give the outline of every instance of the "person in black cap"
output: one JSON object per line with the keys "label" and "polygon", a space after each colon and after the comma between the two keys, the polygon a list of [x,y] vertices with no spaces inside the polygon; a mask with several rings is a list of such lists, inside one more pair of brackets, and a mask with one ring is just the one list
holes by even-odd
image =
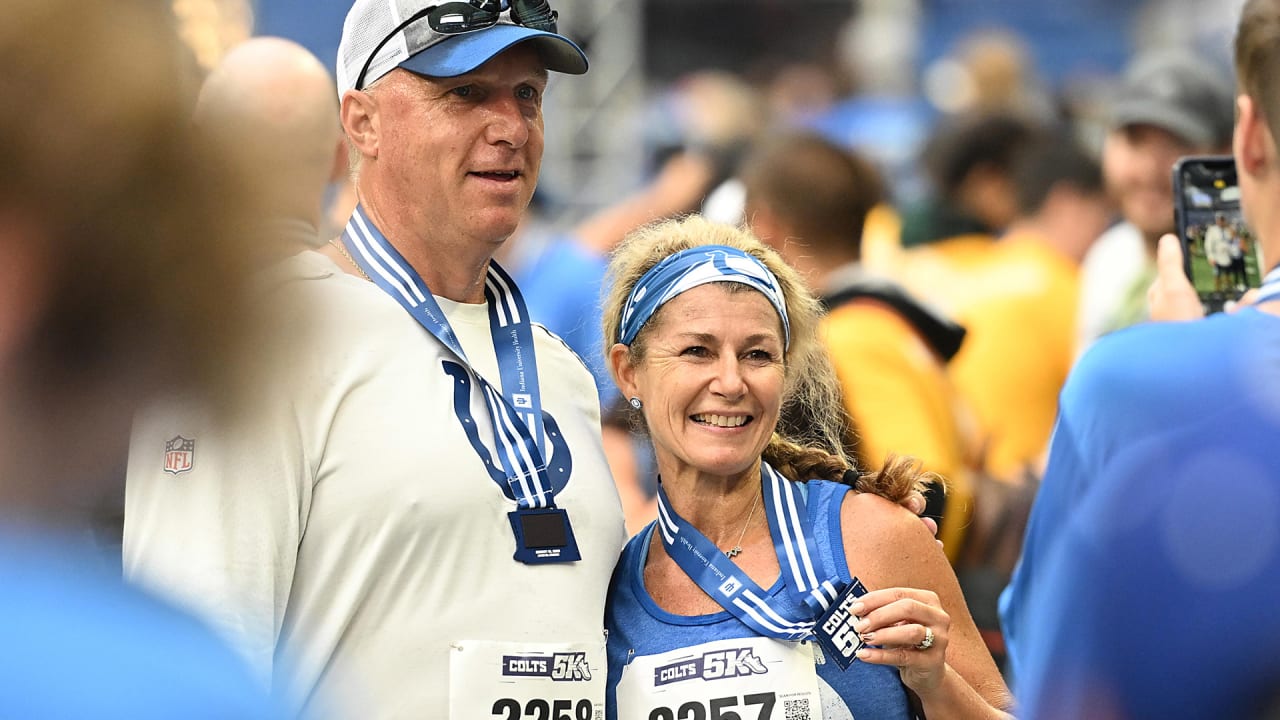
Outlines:
{"label": "person in black cap", "polygon": [[[135,430],[130,460],[125,538],[126,572],[191,604],[234,640],[266,681],[302,714],[368,718],[519,717],[523,712],[601,718],[606,674],[603,622],[607,585],[624,539],[623,512],[602,450],[597,392],[588,368],[558,338],[530,321],[518,290],[491,257],[516,229],[535,190],[543,149],[542,101],[550,71],[579,74],[588,70],[583,51],[556,30],[555,14],[541,1],[431,3],[425,0],[356,0],[345,23],[336,76],[359,202],[344,234],[322,253],[306,250],[275,267],[261,306],[283,318],[278,346],[264,348],[271,374],[243,427],[213,427],[187,406],[153,412]],[[299,338],[288,318],[317,318],[321,326]]]}
{"label": "person in black cap", "polygon": [[1184,53],[1168,51],[1137,58],[1129,68],[1107,113],[1110,127],[1105,140],[1102,157],[1104,178],[1124,220],[1099,238],[1083,264],[1081,308],[1081,350],[1100,335],[1147,318],[1145,292],[1154,277],[1155,246],[1160,236],[1173,230],[1174,217],[1171,173],[1173,164],[1180,156],[1229,152],[1233,119],[1231,77],[1207,60]]}

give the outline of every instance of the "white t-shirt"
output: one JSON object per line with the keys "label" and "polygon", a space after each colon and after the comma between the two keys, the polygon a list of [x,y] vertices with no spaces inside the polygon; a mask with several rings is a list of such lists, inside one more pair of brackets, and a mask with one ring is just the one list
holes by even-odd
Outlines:
{"label": "white t-shirt", "polygon": [[1076,354],[1081,356],[1091,344],[1107,331],[1134,284],[1153,264],[1140,231],[1131,223],[1123,222],[1113,226],[1103,233],[1087,252],[1081,264],[1080,279],[1079,331]]}
{"label": "white t-shirt", "polygon": [[[512,560],[515,544],[507,513],[516,507],[489,477],[454,411],[455,382],[441,367],[454,356],[375,285],[343,273],[323,255],[304,251],[280,269],[285,280],[264,300],[287,317],[314,319],[310,332],[283,330],[271,364],[279,370],[241,424],[215,428],[200,411],[177,403],[150,413],[136,424],[129,459],[123,558],[127,575],[198,611],[243,651],[273,687],[308,715],[371,718],[447,717],[452,673],[461,676],[457,655],[481,641],[512,642],[488,653],[542,652],[550,642],[603,648],[603,610],[610,575],[625,538],[620,503],[602,450],[597,396],[590,373],[560,340],[539,326],[533,329],[544,411],[553,418],[572,457],[571,479],[555,501],[568,512],[582,560],[568,564],[528,565]],[[496,385],[499,379],[485,305],[465,305],[439,300],[474,368]],[[483,401],[473,382],[463,390],[483,438],[491,436]],[[474,698],[453,697],[453,702],[492,702],[485,687],[473,687]],[[167,443],[180,436],[179,450],[166,473]]]}
{"label": "white t-shirt", "polygon": [[1211,263],[1220,266],[1227,266],[1231,264],[1234,253],[1232,251],[1232,239],[1227,229],[1217,225],[1210,225],[1206,230],[1204,238],[1204,247],[1205,253]]}

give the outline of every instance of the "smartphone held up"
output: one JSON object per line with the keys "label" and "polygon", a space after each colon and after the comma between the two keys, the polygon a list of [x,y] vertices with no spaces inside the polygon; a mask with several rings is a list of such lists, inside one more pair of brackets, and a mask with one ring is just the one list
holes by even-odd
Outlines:
{"label": "smartphone held up", "polygon": [[1173,168],[1173,183],[1175,198],[1175,223],[1182,246],[1185,270],[1207,314],[1222,311],[1226,302],[1237,300],[1247,291],[1260,285],[1263,268],[1255,237],[1245,222],[1241,210],[1235,163],[1231,155],[1217,156],[1193,156],[1180,158]]}

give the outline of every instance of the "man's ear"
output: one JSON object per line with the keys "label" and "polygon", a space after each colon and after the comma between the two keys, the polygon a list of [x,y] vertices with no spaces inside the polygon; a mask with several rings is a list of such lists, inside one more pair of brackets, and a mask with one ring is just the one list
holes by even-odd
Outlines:
{"label": "man's ear", "polygon": [[631,361],[630,347],[621,343],[615,343],[609,350],[608,358],[610,370],[615,382],[625,398],[633,397],[638,395],[638,388],[635,382],[635,368]]}
{"label": "man's ear", "polygon": [[1254,176],[1262,172],[1269,161],[1276,162],[1276,150],[1275,139],[1271,137],[1269,128],[1253,98],[1245,94],[1237,96],[1237,119],[1233,139],[1233,150],[1241,171]]}
{"label": "man's ear", "polygon": [[349,90],[343,96],[340,109],[340,117],[343,129],[352,147],[364,157],[373,158],[378,155],[378,135],[379,123],[377,113],[377,102],[375,97],[366,91]]}

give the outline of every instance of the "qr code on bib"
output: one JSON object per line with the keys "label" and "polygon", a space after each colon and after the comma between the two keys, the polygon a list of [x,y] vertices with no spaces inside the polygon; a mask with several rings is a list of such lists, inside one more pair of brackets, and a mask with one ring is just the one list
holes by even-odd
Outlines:
{"label": "qr code on bib", "polygon": [[811,720],[810,707],[810,703],[808,698],[784,700],[784,720]]}

